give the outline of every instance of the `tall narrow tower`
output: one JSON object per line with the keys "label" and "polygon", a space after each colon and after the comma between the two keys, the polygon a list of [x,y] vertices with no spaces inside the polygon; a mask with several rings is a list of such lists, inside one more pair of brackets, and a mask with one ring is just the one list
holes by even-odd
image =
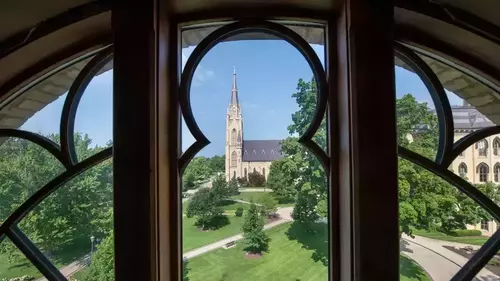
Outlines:
{"label": "tall narrow tower", "polygon": [[226,145],[225,154],[226,162],[225,160],[226,180],[228,181],[233,178],[241,177],[242,154],[243,134],[242,114],[238,98],[238,92],[236,80],[236,72],[234,67],[230,104],[227,111],[226,126]]}

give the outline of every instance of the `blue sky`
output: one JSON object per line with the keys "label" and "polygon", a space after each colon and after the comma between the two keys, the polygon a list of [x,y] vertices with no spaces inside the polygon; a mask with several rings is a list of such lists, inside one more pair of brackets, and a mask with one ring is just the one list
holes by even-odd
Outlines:
{"label": "blue sky", "polygon": [[[195,73],[191,89],[191,103],[194,116],[199,126],[212,143],[201,151],[199,155],[210,156],[224,153],[225,131],[225,118],[231,91],[233,66],[236,67],[239,98],[243,113],[244,139],[282,139],[288,136],[287,126],[291,123],[291,116],[298,108],[291,96],[296,90],[299,77],[309,81],[312,77],[312,72],[307,63],[297,50],[287,43],[279,40],[223,42],[217,45],[203,58]],[[76,115],[75,131],[87,133],[96,145],[102,145],[112,138],[112,71],[108,71],[92,80],[82,98]],[[64,95],[30,118],[21,128],[43,134],[58,133],[60,116],[65,96]],[[410,92],[420,101],[428,102],[433,107],[430,95],[424,85],[416,75],[396,66],[396,93],[398,97]],[[194,140],[183,124],[183,149],[187,148]],[[323,63],[324,59],[323,46],[311,45]],[[193,48],[183,49],[183,65],[191,53]],[[450,98],[452,104],[461,104],[460,99],[451,93]]]}

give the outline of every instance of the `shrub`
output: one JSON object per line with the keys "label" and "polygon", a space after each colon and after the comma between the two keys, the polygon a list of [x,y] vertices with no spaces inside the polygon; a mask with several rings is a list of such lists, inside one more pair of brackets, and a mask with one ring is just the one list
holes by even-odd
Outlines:
{"label": "shrub", "polygon": [[450,235],[459,237],[474,236],[482,236],[482,232],[479,230],[455,230],[450,232]]}
{"label": "shrub", "polygon": [[249,173],[248,176],[248,182],[250,186],[255,187],[263,187],[265,184],[265,176],[260,174],[259,172],[255,171],[256,172]]}
{"label": "shrub", "polygon": [[242,207],[238,207],[236,211],[235,212],[235,216],[240,217],[242,217],[243,213],[243,209]]}
{"label": "shrub", "polygon": [[35,278],[31,276],[25,275],[26,276],[19,277],[9,278],[11,279],[4,278],[0,279],[0,281],[30,281],[35,280]]}

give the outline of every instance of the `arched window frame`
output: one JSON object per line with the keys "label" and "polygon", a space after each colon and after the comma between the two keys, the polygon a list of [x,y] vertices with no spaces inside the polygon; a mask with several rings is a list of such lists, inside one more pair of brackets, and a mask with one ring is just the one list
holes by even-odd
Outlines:
{"label": "arched window frame", "polygon": [[500,154],[500,139],[499,137],[495,137],[495,139],[493,141],[493,153],[495,156],[499,156]]}
{"label": "arched window frame", "polygon": [[231,132],[231,144],[236,144],[237,142],[237,133],[235,128],[233,128]]}
{"label": "arched window frame", "polygon": [[489,177],[489,167],[488,165],[484,163],[479,163],[476,169],[476,174],[477,172],[479,182],[487,182]]}
{"label": "arched window frame", "polygon": [[494,166],[494,180],[495,182],[499,182],[500,167],[500,163],[496,163]]}
{"label": "arched window frame", "polygon": [[488,148],[488,141],[485,139],[483,139],[475,143],[475,147],[478,152],[478,156],[482,157],[486,157],[487,156]]}
{"label": "arched window frame", "polygon": [[460,176],[462,177],[466,177],[467,175],[468,169],[466,164],[462,162],[458,167],[458,171]]}
{"label": "arched window frame", "polygon": [[237,155],[236,151],[233,151],[231,154],[231,166],[237,166]]}

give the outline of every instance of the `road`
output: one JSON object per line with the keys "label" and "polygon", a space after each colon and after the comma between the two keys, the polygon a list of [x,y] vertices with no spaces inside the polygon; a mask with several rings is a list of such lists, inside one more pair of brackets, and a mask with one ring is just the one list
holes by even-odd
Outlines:
{"label": "road", "polygon": [[[401,241],[401,252],[416,262],[426,271],[433,281],[449,281],[468,260],[462,256],[451,251],[443,247],[443,245],[460,247],[471,246],[476,249],[480,247],[478,246],[470,245],[427,238],[418,236],[414,238],[404,235]],[[487,281],[500,280],[500,277],[494,274],[490,271],[486,269],[482,269],[476,276],[476,280]]]}

